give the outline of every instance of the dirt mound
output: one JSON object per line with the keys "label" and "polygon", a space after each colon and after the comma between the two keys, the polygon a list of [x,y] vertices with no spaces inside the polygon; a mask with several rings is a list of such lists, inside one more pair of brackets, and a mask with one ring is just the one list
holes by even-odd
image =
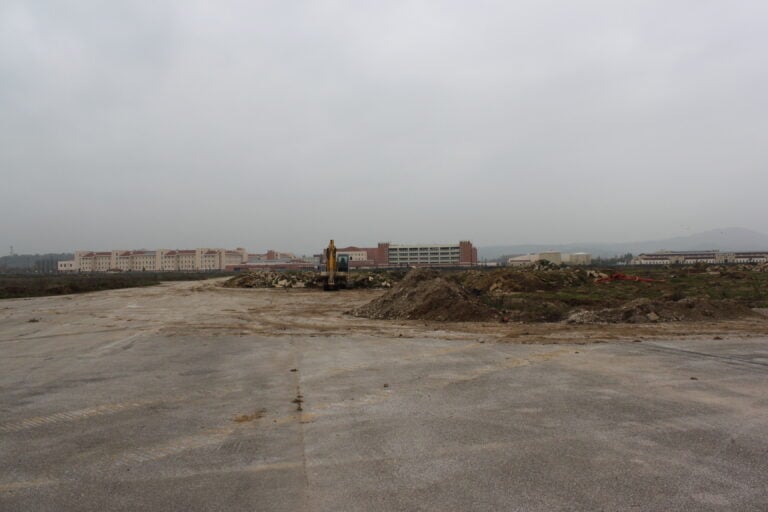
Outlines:
{"label": "dirt mound", "polygon": [[724,320],[744,317],[755,314],[747,306],[728,300],[716,300],[701,298],[688,298],[677,301],[653,300],[646,298],[640,298],[628,302],[619,307],[590,311],[574,311],[568,318],[566,322],[576,324],[605,323],[652,323],[678,321],[691,321]]}
{"label": "dirt mound", "polygon": [[462,286],[475,293],[500,294],[514,292],[525,292],[550,291],[577,286],[587,283],[594,279],[593,273],[582,269],[566,268],[542,266],[542,267],[519,269],[502,269],[491,271],[467,271],[458,275],[457,280]]}
{"label": "dirt mound", "polygon": [[443,321],[481,321],[494,319],[496,315],[493,309],[487,306],[471,295],[456,283],[441,277],[439,272],[427,269],[414,269],[400,282],[382,296],[367,304],[350,312],[354,316],[378,319],[413,319]]}

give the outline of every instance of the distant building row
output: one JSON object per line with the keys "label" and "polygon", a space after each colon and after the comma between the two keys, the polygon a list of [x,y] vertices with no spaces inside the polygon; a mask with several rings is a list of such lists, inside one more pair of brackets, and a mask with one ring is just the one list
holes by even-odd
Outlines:
{"label": "distant building row", "polygon": [[546,260],[553,264],[582,265],[591,265],[591,254],[582,252],[578,253],[564,253],[551,251],[549,252],[544,252],[524,255],[512,257],[508,259],[508,265],[513,266],[522,266],[531,265],[539,261]]}
{"label": "distant building row", "polygon": [[763,263],[768,261],[768,251],[726,252],[722,252],[715,250],[708,251],[665,251],[641,254],[634,258],[631,263],[637,265],[656,265],[689,264],[703,263],[708,264],[724,264],[737,263],[741,264],[756,263]]}
{"label": "distant building row", "polygon": [[[58,262],[58,272],[142,272],[174,272],[242,270],[265,268],[286,269],[313,269],[325,263],[321,254],[309,259],[297,258],[294,254],[269,250],[266,254],[249,254],[242,248],[232,250],[216,248],[200,248],[185,250],[158,249],[154,250],[116,250],[100,252],[77,251],[73,260]],[[456,244],[423,244],[405,245],[383,242],[372,248],[344,247],[337,249],[337,256],[347,255],[352,268],[368,267],[439,266],[468,266],[477,264],[477,250],[470,241],[462,241]]]}
{"label": "distant building row", "polygon": [[153,250],[115,250],[103,252],[77,251],[73,260],[58,262],[58,272],[93,272],[128,271],[167,272],[214,271],[224,270],[229,266],[247,262],[248,254],[242,247],[234,250],[206,248],[196,248],[198,249],[180,250],[163,249]]}

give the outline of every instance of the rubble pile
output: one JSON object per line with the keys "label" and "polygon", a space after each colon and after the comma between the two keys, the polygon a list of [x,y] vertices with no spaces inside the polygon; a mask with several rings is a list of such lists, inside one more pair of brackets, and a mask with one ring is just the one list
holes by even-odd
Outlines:
{"label": "rubble pile", "polygon": [[731,300],[714,300],[706,298],[685,298],[677,301],[669,300],[653,300],[646,298],[640,298],[629,301],[621,306],[590,311],[584,310],[573,311],[566,321],[573,324],[614,323],[653,323],[677,321],[698,321],[736,319],[754,314],[749,307]]}
{"label": "rubble pile", "polygon": [[314,272],[285,272],[263,271],[252,271],[237,275],[224,282],[223,286],[231,288],[293,288],[316,287],[319,274]]}
{"label": "rubble pile", "polygon": [[[226,281],[223,286],[231,288],[318,288],[322,286],[320,273],[308,271],[297,271],[287,272],[269,271],[263,270],[246,272],[233,277]],[[385,289],[390,288],[404,276],[404,271],[388,271],[386,272],[351,272],[348,277],[347,287],[358,289]]]}
{"label": "rubble pile", "polygon": [[348,279],[348,287],[356,289],[386,289],[390,288],[396,283],[402,280],[405,275],[405,271],[387,271],[385,272],[351,272]]}
{"label": "rubble pile", "polygon": [[414,269],[407,274],[405,278],[382,296],[363,306],[349,312],[355,316],[377,319],[412,319],[442,321],[475,321],[494,320],[497,315],[494,310],[466,291],[460,285],[441,276],[438,271],[427,269]]}

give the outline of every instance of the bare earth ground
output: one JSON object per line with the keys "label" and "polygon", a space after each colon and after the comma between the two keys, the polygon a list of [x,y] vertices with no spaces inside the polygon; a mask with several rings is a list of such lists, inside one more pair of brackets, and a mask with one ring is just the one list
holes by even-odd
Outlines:
{"label": "bare earth ground", "polygon": [[739,510],[768,510],[768,319],[758,318],[719,323],[579,326],[560,324],[442,323],[374,321],[342,314],[382,293],[369,290],[324,293],[316,290],[224,289],[216,282],[195,282],[67,296],[0,301],[0,510]]}

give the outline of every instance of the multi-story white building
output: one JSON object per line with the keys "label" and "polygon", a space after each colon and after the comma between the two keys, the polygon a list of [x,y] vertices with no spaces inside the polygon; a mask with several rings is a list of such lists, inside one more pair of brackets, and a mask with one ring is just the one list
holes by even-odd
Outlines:
{"label": "multi-story white building", "polygon": [[389,264],[395,266],[417,264],[428,266],[433,265],[458,265],[460,261],[460,249],[458,245],[389,245]]}
{"label": "multi-story white building", "polygon": [[413,265],[418,266],[444,266],[477,265],[477,249],[468,241],[462,241],[457,244],[428,244],[410,245],[385,243],[379,244],[379,248],[387,251],[386,263],[391,266]]}
{"label": "multi-story white building", "polygon": [[106,252],[77,251],[73,260],[58,262],[58,271],[63,272],[106,272],[133,271],[162,272],[179,271],[183,272],[194,271],[212,271],[225,270],[228,265],[235,265],[247,262],[248,255],[244,248],[233,250],[217,248],[199,248],[188,250],[170,250],[166,249],[150,250],[114,250]]}

